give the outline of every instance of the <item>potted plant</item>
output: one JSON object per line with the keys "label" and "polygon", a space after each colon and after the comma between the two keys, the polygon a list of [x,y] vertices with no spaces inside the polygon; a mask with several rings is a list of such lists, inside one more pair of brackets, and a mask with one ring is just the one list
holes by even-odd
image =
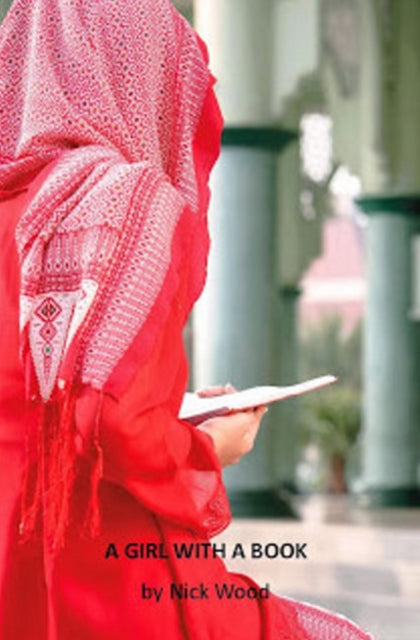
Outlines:
{"label": "potted plant", "polygon": [[348,457],[357,440],[360,431],[361,419],[361,405],[359,392],[347,386],[333,388],[319,392],[315,395],[306,397],[303,402],[302,413],[302,432],[305,445],[314,444],[318,449],[326,465],[327,470],[326,485],[327,490],[337,493],[347,492],[346,468]]}
{"label": "potted plant", "polygon": [[302,436],[304,446],[315,445],[321,455],[323,465],[327,471],[323,480],[328,490],[340,493],[347,491],[346,469],[350,454],[357,440],[361,427],[361,345],[362,327],[360,322],[349,335],[344,332],[341,318],[337,316],[326,317],[320,324],[308,328],[301,342],[301,354],[303,377],[313,377],[322,373],[332,373],[338,376],[338,382],[332,387],[307,396],[302,400],[301,409]]}

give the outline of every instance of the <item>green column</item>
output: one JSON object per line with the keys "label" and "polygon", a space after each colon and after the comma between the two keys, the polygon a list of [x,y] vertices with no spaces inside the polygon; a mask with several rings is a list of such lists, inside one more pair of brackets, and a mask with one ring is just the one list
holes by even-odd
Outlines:
{"label": "green column", "polygon": [[[275,268],[277,199],[277,162],[280,151],[296,135],[279,127],[273,96],[276,0],[265,0],[261,3],[251,0],[195,0],[195,25],[209,47],[212,71],[218,79],[216,88],[226,123],[221,157],[213,176],[210,221],[212,248],[207,286],[194,317],[194,376],[196,386],[230,381],[240,387],[273,382],[276,323],[276,272]],[[270,461],[272,432],[270,412],[265,419],[254,451],[243,459],[240,465],[226,469],[225,477],[234,515],[280,515],[284,507],[276,497]]]}
{"label": "green column", "polygon": [[[275,485],[281,491],[294,493],[296,489],[295,478],[300,446],[298,428],[298,399],[292,398],[269,407],[273,425],[271,439],[270,462]],[[276,335],[277,352],[275,360],[275,371],[274,378],[279,385],[287,385],[296,383],[299,379],[299,352],[297,326],[297,307],[301,289],[295,286],[290,285],[279,288],[277,296],[277,328]]]}
{"label": "green column", "polygon": [[370,216],[367,235],[367,273],[369,288],[366,317],[365,350],[365,414],[363,460],[364,491],[361,497],[362,503],[371,506],[399,506],[420,505],[419,467],[420,437],[420,323],[413,313],[415,302],[413,298],[415,262],[413,258],[413,239],[420,234],[420,196],[363,198],[358,202]]}
{"label": "green column", "polygon": [[12,0],[0,0],[0,22],[4,18],[12,3]]}
{"label": "green column", "polygon": [[[229,381],[241,388],[262,384],[269,384],[278,379],[278,366],[275,349],[277,328],[276,324],[275,241],[277,156],[280,149],[296,136],[279,129],[241,127],[225,129],[222,154],[214,174],[212,187],[213,197],[210,214],[210,232],[213,240],[206,289],[194,313],[194,364],[195,382],[198,387]],[[266,417],[253,452],[242,460],[240,465],[226,469],[224,474],[234,515],[263,516],[293,515],[289,506],[276,494],[271,459],[275,426],[271,413]]]}

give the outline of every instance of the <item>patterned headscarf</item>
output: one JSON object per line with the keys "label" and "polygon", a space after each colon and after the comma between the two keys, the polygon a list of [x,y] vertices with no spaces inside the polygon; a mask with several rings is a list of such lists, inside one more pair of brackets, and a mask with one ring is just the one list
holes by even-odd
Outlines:
{"label": "patterned headscarf", "polygon": [[[199,133],[203,105],[213,80],[208,70],[205,48],[187,21],[165,0],[16,0],[0,29],[0,197],[9,197],[45,171],[45,178],[21,218],[16,232],[21,266],[20,312],[22,355],[27,373],[28,396],[41,398],[45,405],[82,383],[118,395],[126,386],[147,355],[166,318],[177,286],[180,263],[189,256],[188,312],[204,285],[208,244],[206,213],[208,201],[207,177],[218,153],[221,119],[212,123],[211,131]],[[56,446],[63,467],[63,436],[62,424]],[[61,411],[61,423],[66,421],[68,397]]]}
{"label": "patterned headscarf", "polygon": [[[16,236],[21,260],[21,329],[30,351],[42,399],[49,399],[57,383],[76,378],[99,389],[106,388],[116,367],[147,324],[147,318],[157,302],[178,248],[173,243],[183,214],[190,215],[190,238],[178,238],[186,251],[199,225],[205,223],[193,152],[194,140],[205,96],[211,81],[203,51],[194,31],[167,0],[16,0],[2,27],[0,35],[0,192],[6,192],[18,188],[51,161],[55,165],[20,221]],[[195,269],[204,270],[206,243]],[[196,274],[196,280],[203,283],[203,272]],[[142,342],[149,343],[150,337],[146,331]],[[190,297],[199,293],[196,286]]]}

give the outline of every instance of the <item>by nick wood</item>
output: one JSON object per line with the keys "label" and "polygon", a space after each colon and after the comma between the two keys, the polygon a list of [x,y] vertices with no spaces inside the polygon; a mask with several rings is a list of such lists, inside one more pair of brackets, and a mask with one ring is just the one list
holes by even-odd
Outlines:
{"label": "by nick wood", "polygon": [[151,586],[146,583],[141,583],[139,590],[139,594],[141,599],[149,601],[160,602],[165,598],[176,600],[209,600],[213,598],[221,599],[235,599],[239,600],[250,599],[254,600],[261,599],[268,599],[270,596],[270,588],[268,582],[264,587],[248,586],[244,587],[224,582],[207,584],[203,582],[195,583],[184,582],[178,583],[173,582],[166,587],[159,587]]}
{"label": "by nick wood", "polygon": [[239,542],[228,545],[224,543],[200,542],[181,542],[168,545],[164,543],[130,541],[123,544],[109,542],[104,551],[104,558],[108,560],[126,558],[131,560],[152,559],[163,559],[168,558],[172,555],[179,559],[202,559],[220,557],[220,558],[241,559],[249,558],[254,559],[287,560],[294,559],[307,560],[307,543],[301,542],[278,541],[274,542],[252,542],[245,544]]}

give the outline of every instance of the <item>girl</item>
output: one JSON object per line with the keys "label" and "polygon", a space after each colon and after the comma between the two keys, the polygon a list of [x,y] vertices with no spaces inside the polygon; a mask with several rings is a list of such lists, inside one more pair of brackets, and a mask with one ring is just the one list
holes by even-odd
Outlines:
{"label": "girl", "polygon": [[[182,544],[204,549],[211,537],[229,525],[230,511],[221,476],[221,465],[234,463],[252,447],[264,408],[206,422],[197,429],[177,418],[188,376],[181,331],[204,283],[209,241],[207,231],[208,177],[219,151],[222,121],[212,88],[205,48],[189,25],[166,0],[15,0],[0,30],[0,217],[1,249],[0,480],[2,496],[0,546],[1,593],[0,632],[2,640],[150,640],[154,639],[229,640],[363,640],[369,637],[348,621],[302,604],[262,594],[247,576],[228,574],[222,562],[210,554],[180,558]],[[247,598],[223,597],[230,588],[246,590]]]}

